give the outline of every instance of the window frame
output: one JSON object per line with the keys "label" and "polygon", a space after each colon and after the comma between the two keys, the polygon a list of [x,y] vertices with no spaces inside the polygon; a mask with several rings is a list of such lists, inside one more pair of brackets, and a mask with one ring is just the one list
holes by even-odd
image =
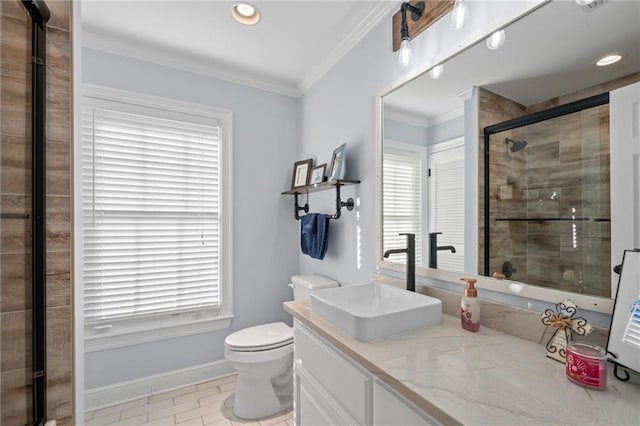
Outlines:
{"label": "window frame", "polygon": [[[220,273],[219,278],[220,304],[219,308],[205,308],[182,313],[166,313],[152,314],[131,318],[114,319],[103,325],[86,324],[83,315],[85,353],[219,330],[228,329],[233,316],[233,250],[231,233],[233,228],[232,171],[232,111],[193,103],[89,84],[82,84],[80,111],[87,105],[98,106],[118,106],[123,108],[119,111],[136,113],[153,112],[155,117],[165,118],[209,125],[213,119],[220,127],[220,222]],[[82,204],[82,190],[83,184],[78,162],[82,160],[81,135],[77,140],[76,172],[74,196],[77,204]],[[82,226],[76,227],[81,233],[74,238],[76,244],[75,255],[79,265],[76,280],[83,283],[83,233]],[[82,215],[75,220],[82,223]],[[83,299],[79,303],[85,304]]]}

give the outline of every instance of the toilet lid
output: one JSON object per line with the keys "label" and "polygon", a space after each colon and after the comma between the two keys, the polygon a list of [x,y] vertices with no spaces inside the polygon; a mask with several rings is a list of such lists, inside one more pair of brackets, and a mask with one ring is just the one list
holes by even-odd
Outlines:
{"label": "toilet lid", "polygon": [[278,322],[246,328],[233,333],[226,337],[225,342],[226,347],[232,350],[241,351],[252,351],[273,349],[287,345],[293,341],[293,329],[284,323]]}

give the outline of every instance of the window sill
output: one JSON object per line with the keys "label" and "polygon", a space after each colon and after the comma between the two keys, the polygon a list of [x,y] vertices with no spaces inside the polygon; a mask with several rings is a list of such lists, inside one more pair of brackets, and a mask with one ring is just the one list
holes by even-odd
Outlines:
{"label": "window sill", "polygon": [[221,330],[229,328],[233,315],[216,315],[199,313],[197,314],[173,316],[160,318],[154,317],[145,318],[141,320],[115,322],[107,327],[100,327],[96,330],[95,325],[85,325],[84,353],[87,353],[140,344],[186,336]]}

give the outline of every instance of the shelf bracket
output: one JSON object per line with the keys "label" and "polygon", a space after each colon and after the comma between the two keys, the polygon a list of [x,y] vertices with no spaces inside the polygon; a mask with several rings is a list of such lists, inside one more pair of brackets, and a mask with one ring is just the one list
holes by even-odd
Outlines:
{"label": "shelf bracket", "polygon": [[341,187],[340,183],[336,183],[336,213],[329,218],[337,220],[341,217],[341,211],[342,207],[346,207],[348,211],[353,211],[355,204],[353,198],[350,198],[345,202],[341,200],[340,187]]}
{"label": "shelf bracket", "polygon": [[301,216],[297,213],[301,210],[308,214],[309,210],[309,206],[308,203],[305,203],[304,206],[300,206],[298,202],[298,193],[293,194],[295,198],[294,205],[294,215],[296,220],[301,220]]}

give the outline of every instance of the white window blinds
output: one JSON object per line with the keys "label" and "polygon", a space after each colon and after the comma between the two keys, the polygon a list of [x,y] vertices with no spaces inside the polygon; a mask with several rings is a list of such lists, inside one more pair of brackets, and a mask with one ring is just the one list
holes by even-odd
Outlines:
{"label": "white window blinds", "polygon": [[168,119],[162,115],[132,113],[110,108],[96,107],[90,104],[83,106],[82,127],[83,247],[84,303],[85,323],[94,323],[112,319],[136,317],[159,313],[175,313],[220,307],[220,240],[220,129],[215,119],[209,124]]}
{"label": "white window blinds", "polygon": [[[423,193],[425,177],[424,162],[423,157],[414,152],[391,148],[385,146],[383,158],[383,250],[406,247],[406,237],[397,234],[402,233],[416,233],[416,262],[419,263],[422,258],[423,236]],[[398,254],[394,261],[406,262],[406,256],[401,259]]]}

